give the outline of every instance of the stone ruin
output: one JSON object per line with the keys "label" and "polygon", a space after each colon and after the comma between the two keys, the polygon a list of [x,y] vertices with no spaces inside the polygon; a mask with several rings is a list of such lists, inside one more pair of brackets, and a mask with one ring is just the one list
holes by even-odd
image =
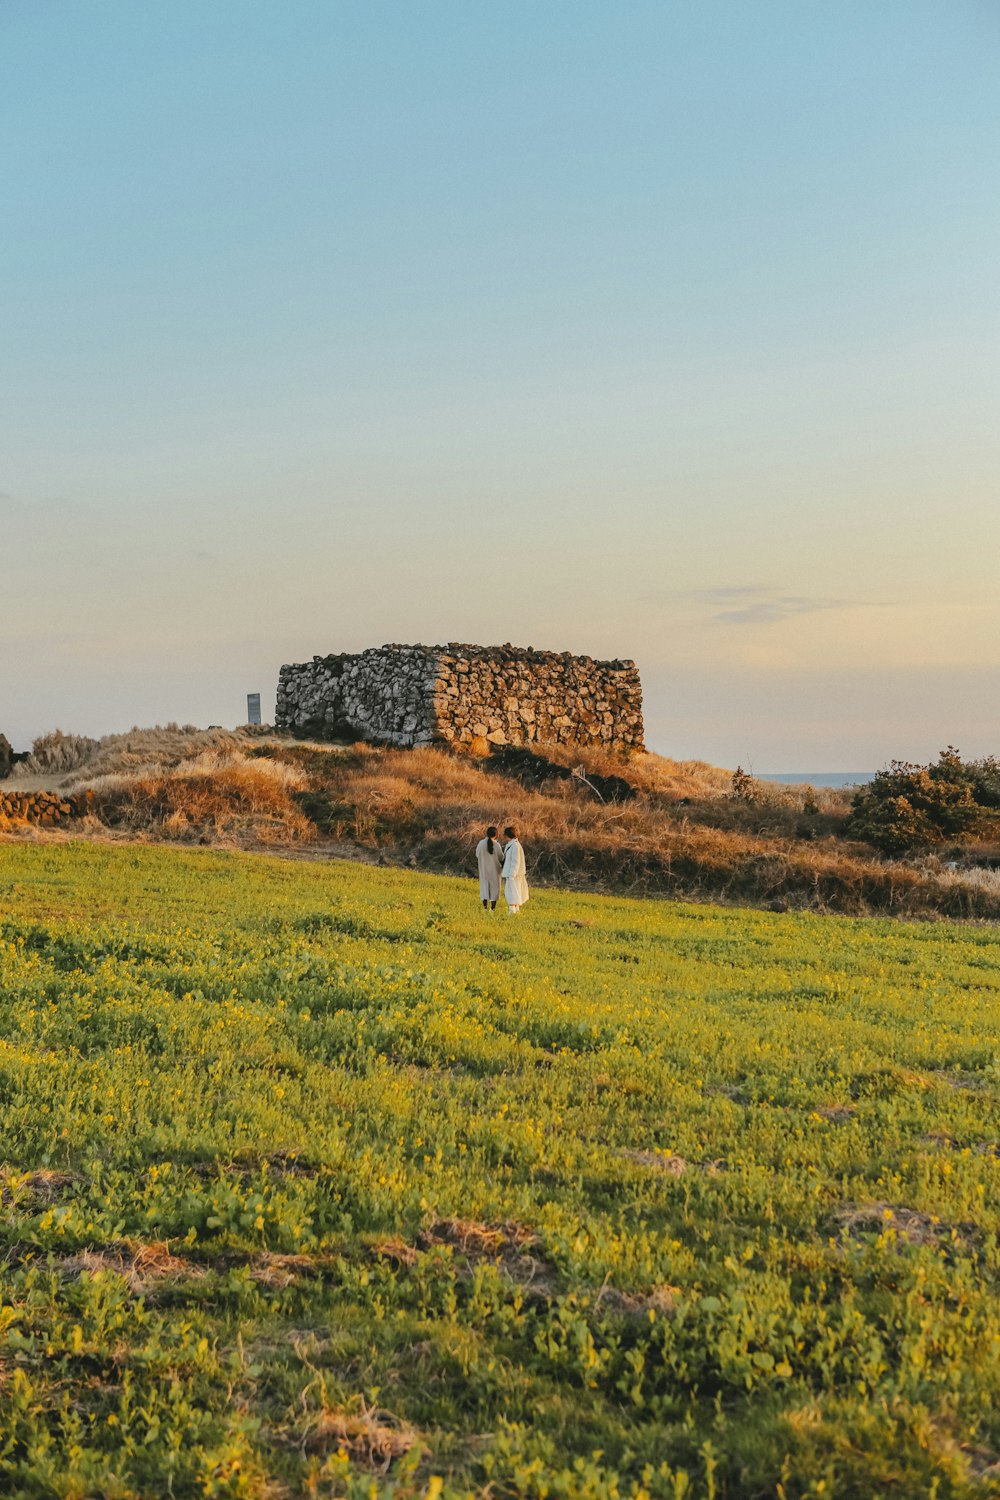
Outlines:
{"label": "stone ruin", "polygon": [[629,660],[596,661],[588,657],[504,646],[484,647],[451,643],[447,646],[388,645],[354,654],[317,655],[309,662],[280,668],[275,725],[304,737],[361,739],[408,747],[438,743],[461,749],[482,741],[494,746],[556,743],[615,749],[643,749],[642,689],[635,663]]}

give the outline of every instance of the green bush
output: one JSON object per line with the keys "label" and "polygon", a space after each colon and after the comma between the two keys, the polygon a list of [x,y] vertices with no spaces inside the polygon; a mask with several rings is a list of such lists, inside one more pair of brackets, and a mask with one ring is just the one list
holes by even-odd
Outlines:
{"label": "green bush", "polygon": [[1000,761],[991,756],[977,761],[968,763],[961,768],[971,790],[975,801],[980,807],[990,809],[1000,809]]}
{"label": "green bush", "polygon": [[925,766],[894,760],[854,795],[848,831],[889,855],[970,837],[982,827],[985,810],[1000,807],[1000,766],[992,757],[978,762],[963,763],[958,751],[952,745],[940,752],[938,762]]}

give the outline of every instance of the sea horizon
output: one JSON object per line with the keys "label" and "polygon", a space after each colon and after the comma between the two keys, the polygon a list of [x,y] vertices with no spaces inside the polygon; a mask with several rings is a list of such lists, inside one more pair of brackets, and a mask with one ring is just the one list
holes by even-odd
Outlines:
{"label": "sea horizon", "polygon": [[843,772],[811,772],[756,773],[756,779],[792,785],[807,784],[819,787],[845,787],[864,784],[872,780],[876,773],[872,771],[847,771]]}

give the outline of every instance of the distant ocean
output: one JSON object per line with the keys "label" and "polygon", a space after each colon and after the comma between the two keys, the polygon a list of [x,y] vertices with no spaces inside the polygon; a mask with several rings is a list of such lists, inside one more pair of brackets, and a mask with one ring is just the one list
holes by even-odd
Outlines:
{"label": "distant ocean", "polygon": [[787,784],[810,784],[815,787],[825,787],[838,788],[864,784],[872,780],[875,773],[868,771],[857,772],[773,773],[757,773],[757,779]]}

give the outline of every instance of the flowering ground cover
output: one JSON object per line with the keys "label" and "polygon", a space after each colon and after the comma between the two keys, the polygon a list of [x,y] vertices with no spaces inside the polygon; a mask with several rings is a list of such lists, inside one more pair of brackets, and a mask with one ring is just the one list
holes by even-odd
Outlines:
{"label": "flowering ground cover", "polygon": [[848,920],[538,892],[520,919],[484,915],[473,883],[364,866],[122,846],[4,844],[0,862],[0,1493],[38,1497],[348,1496],[447,1497],[977,1497],[1000,1494],[1000,1163],[1000,945],[992,928]]}

